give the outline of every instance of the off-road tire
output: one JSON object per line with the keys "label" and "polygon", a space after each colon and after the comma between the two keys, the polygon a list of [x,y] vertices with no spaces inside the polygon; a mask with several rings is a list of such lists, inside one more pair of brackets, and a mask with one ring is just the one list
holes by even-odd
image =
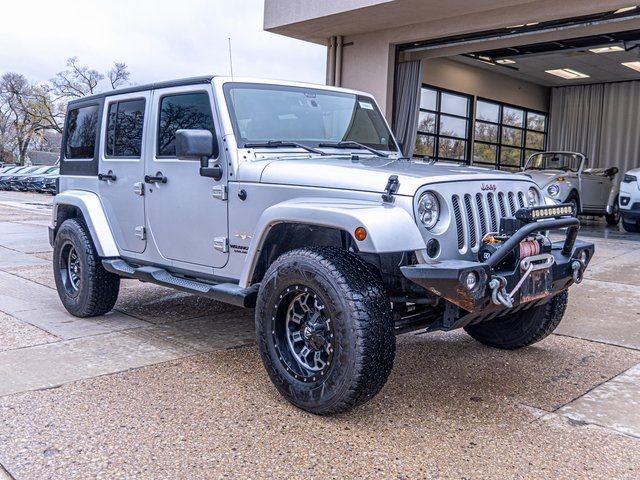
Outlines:
{"label": "off-road tire", "polygon": [[[395,355],[395,332],[390,303],[379,278],[366,263],[353,254],[335,247],[293,249],[279,257],[268,269],[261,283],[255,314],[257,340],[264,365],[272,381],[280,393],[295,406],[315,414],[328,415],[347,411],[368,401],[382,389],[391,371]],[[313,291],[324,305],[322,310],[331,321],[333,355],[326,372],[316,378],[297,376],[283,358],[282,342],[275,333],[282,311],[279,302],[292,289]]]}
{"label": "off-road tire", "polygon": [[467,326],[465,330],[472,338],[488,346],[504,349],[516,349],[528,346],[538,342],[545,338],[554,331],[562,319],[567,306],[568,296],[568,290],[564,290],[545,304],[515,313],[489,321]]}
{"label": "off-road tire", "polygon": [[624,230],[629,233],[640,233],[640,222],[636,221],[630,222],[626,222],[623,217],[622,221],[622,225]]}
{"label": "off-road tire", "polygon": [[[85,226],[81,221],[74,219],[68,219],[62,223],[57,232],[54,243],[53,258],[54,277],[59,296],[64,306],[68,312],[77,317],[90,317],[102,315],[110,311],[114,306],[118,297],[120,281],[120,277],[105,270]],[[69,288],[67,273],[61,266],[64,261],[65,252],[70,249],[75,250],[79,268],[77,289]]]}
{"label": "off-road tire", "polygon": [[606,214],[605,217],[606,223],[610,226],[617,226],[620,221],[621,216],[620,213],[618,202],[619,200],[617,196],[616,197],[613,206],[613,212],[610,214]]}

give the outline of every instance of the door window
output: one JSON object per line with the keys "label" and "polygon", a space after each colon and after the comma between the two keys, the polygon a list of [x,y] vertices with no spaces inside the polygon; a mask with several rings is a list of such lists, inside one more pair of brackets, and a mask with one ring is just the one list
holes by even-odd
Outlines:
{"label": "door window", "polygon": [[145,104],[144,98],[117,102],[110,104],[108,114],[106,136],[106,155],[110,157],[133,158],[140,158],[142,145]]}
{"label": "door window", "polygon": [[[206,92],[196,93],[178,94],[165,96],[161,99],[157,141],[157,157],[175,157],[175,134],[178,129],[203,129],[211,131],[215,138],[212,113],[209,96]],[[214,157],[218,156],[217,143],[214,139]]]}

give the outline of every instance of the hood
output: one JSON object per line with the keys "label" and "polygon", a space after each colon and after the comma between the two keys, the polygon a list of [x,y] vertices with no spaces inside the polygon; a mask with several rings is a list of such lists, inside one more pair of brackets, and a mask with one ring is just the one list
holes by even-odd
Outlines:
{"label": "hood", "polygon": [[453,164],[428,164],[421,161],[411,161],[388,158],[369,158],[352,160],[348,157],[287,158],[249,162],[245,162],[242,167],[250,169],[261,168],[260,181],[264,183],[318,187],[383,193],[391,175],[398,175],[399,184],[398,195],[412,196],[422,185],[455,180],[461,181],[502,180],[529,180],[518,175],[477,167],[460,166]]}
{"label": "hood", "polygon": [[562,170],[535,170],[526,170],[523,174],[529,177],[542,189],[555,180],[559,177],[566,177],[570,175],[570,173]]}

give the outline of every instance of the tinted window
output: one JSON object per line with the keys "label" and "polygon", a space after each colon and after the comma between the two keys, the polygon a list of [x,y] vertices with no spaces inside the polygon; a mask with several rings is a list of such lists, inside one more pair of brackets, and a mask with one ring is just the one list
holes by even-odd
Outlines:
{"label": "tinted window", "polygon": [[[175,156],[175,132],[179,129],[203,129],[210,130],[215,136],[212,117],[212,113],[208,93],[196,93],[164,96],[161,101],[158,132],[157,151],[157,156]],[[214,157],[218,155],[215,149],[218,145],[214,140]]]}
{"label": "tinted window", "polygon": [[114,103],[109,106],[107,125],[106,154],[113,157],[140,157],[141,153],[145,104],[145,99],[138,99]]}
{"label": "tinted window", "polygon": [[98,115],[99,105],[94,105],[70,110],[67,119],[65,157],[69,159],[92,159],[94,155],[96,140],[96,132],[98,120]]}

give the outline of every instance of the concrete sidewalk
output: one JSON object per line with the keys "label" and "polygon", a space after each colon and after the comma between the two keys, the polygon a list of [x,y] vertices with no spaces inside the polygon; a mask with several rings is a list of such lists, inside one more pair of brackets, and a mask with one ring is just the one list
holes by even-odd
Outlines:
{"label": "concrete sidewalk", "polygon": [[253,342],[253,313],[155,286],[125,280],[115,312],[98,319],[75,319],[64,312],[54,288],[46,230],[49,196],[0,192],[0,480],[60,478],[292,478],[311,476],[321,478],[640,478],[640,295],[640,243],[615,234],[596,241],[597,254],[583,284],[572,289],[568,314],[554,335],[530,348],[514,352],[490,349],[471,340],[464,332],[400,336],[394,371],[385,389],[372,401],[348,414],[329,418],[316,417],[297,410],[279,396],[265,374]]}

